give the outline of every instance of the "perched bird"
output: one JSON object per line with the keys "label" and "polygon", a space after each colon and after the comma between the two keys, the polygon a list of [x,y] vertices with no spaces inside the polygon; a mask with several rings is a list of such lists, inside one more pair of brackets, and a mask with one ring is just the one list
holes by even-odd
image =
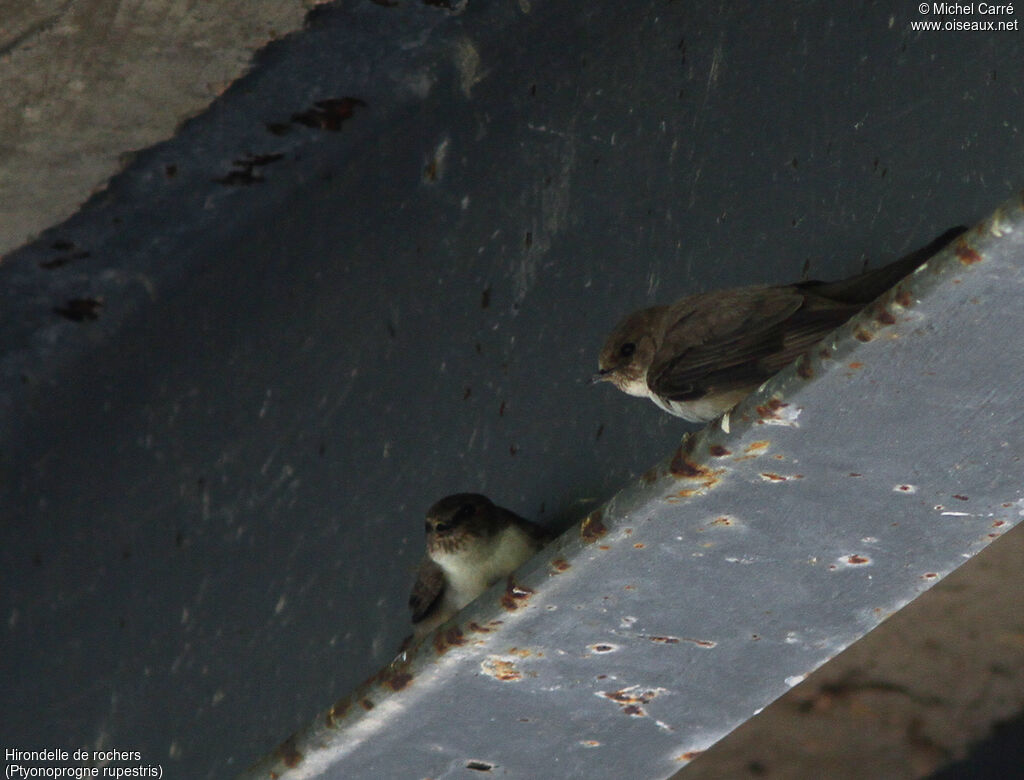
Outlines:
{"label": "perched bird", "polygon": [[627,394],[649,398],[665,411],[693,422],[707,422],[726,412],[765,381],[963,233],[964,226],[948,230],[926,246],[882,268],[835,282],[810,281],[778,286],[752,286],[713,291],[685,297],[672,304],[652,307],[635,312],[621,321],[606,340],[599,357],[599,369],[592,382],[608,381]]}
{"label": "perched bird", "polygon": [[540,526],[494,504],[482,494],[461,493],[448,496],[435,503],[426,514],[426,556],[421,563],[409,600],[415,639],[422,637],[447,620],[494,583],[510,574],[550,540],[550,534]]}

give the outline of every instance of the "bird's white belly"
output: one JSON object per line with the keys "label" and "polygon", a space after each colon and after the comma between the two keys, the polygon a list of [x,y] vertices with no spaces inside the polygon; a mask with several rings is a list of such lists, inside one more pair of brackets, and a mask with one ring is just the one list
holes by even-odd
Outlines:
{"label": "bird's white belly", "polygon": [[435,560],[445,571],[447,582],[445,598],[455,609],[460,609],[477,597],[487,588],[500,579],[510,574],[533,554],[534,549],[528,537],[516,528],[508,528],[488,545],[480,545],[459,554],[435,556]]}

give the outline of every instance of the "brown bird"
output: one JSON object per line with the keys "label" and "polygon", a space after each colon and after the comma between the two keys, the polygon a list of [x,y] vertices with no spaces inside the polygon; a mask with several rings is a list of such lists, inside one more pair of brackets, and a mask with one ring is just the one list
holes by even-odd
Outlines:
{"label": "brown bird", "polygon": [[881,268],[835,282],[809,281],[779,286],[753,286],[714,291],[685,297],[672,304],[652,307],[635,312],[619,323],[606,340],[599,357],[599,370],[592,381],[608,381],[627,394],[649,398],[665,411],[693,422],[707,422],[726,412],[765,381],[963,233],[966,228],[958,226],[947,231],[926,246]]}
{"label": "brown bird", "polygon": [[428,510],[425,523],[427,556],[422,561],[409,599],[415,639],[422,637],[450,618],[490,586],[513,572],[551,539],[550,534],[540,526],[492,503],[486,496],[462,492],[442,499]]}

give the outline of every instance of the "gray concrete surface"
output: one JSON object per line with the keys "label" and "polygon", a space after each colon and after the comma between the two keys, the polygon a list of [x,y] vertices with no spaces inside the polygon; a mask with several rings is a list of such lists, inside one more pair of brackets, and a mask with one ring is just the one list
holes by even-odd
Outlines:
{"label": "gray concrete surface", "polygon": [[214,0],[198,3],[187,0],[0,0],[0,181],[0,255],[22,245],[43,230],[70,216],[131,159],[132,153],[171,137],[181,122],[197,114],[247,70],[253,54],[270,41],[301,28],[306,11],[323,0]]}
{"label": "gray concrete surface", "polygon": [[[816,4],[778,5],[758,16],[738,2],[704,11],[673,3],[559,15],[547,3],[471,4],[468,18],[407,1],[392,9],[357,2],[361,48],[332,52],[326,32],[287,44],[169,145],[150,152],[86,212],[10,259],[4,311],[8,425],[48,424],[56,434],[3,464],[20,543],[6,545],[6,640],[38,668],[14,667],[4,646],[4,676],[18,684],[3,736],[21,741],[44,723],[55,742],[141,748],[180,776],[213,777],[245,764],[379,666],[404,630],[401,604],[418,541],[418,515],[439,493],[484,488],[524,515],[570,518],[667,449],[682,430],[658,412],[576,386],[602,334],[622,310],[684,291],[747,280],[839,275],[910,248],[952,224],[981,218],[1022,182],[1021,39],[1016,33],[910,33],[914,4],[871,4],[850,12]],[[138,151],[171,134],[247,70],[251,50],[301,24],[304,3],[71,2],[1,4],[0,251],[9,251],[73,211]],[[685,774],[805,776],[811,771],[859,771],[921,777],[1021,706],[1020,532],[1007,537],[691,765]],[[360,521],[394,525],[399,553],[374,575],[382,590],[373,610],[399,616],[359,632],[350,575],[315,552],[346,547],[361,533]],[[401,93],[368,131],[357,128],[325,152],[324,135],[279,140],[262,130],[319,100],[359,92],[375,108]],[[475,404],[474,420],[429,432],[395,400],[373,414],[384,430],[364,431],[365,405],[381,395],[401,399],[399,369],[422,388],[442,382],[431,412]],[[280,151],[300,158],[268,188],[211,186],[245,155]],[[414,486],[398,496],[390,476],[369,488],[349,477],[351,462],[372,463],[379,477],[397,452]],[[567,403],[583,422],[563,439],[594,442],[585,454],[555,447],[535,423],[563,418]],[[369,337],[334,311],[360,263],[377,275],[344,304],[380,327]],[[97,322],[69,323],[51,309],[99,289],[105,300]],[[92,253],[67,276],[40,281],[31,268],[71,255],[57,240]],[[553,330],[572,333],[572,366],[548,359],[542,346]],[[416,65],[367,56],[374,35],[422,58]],[[459,276],[471,281],[452,303],[414,294]],[[388,360],[352,362],[341,347],[369,339]],[[378,197],[374,207],[352,205],[353,181]],[[459,349],[477,344],[489,361],[478,369]],[[589,310],[552,317],[551,301],[566,301]],[[529,382],[539,361],[552,381],[540,388]],[[425,339],[445,321],[458,337]],[[278,572],[280,554],[306,574]],[[174,212],[180,223],[159,228],[158,214]],[[265,248],[270,256],[255,274],[251,257]],[[467,28],[489,6],[506,10]],[[625,410],[647,433],[625,431]],[[400,271],[427,266],[395,288]],[[296,65],[304,46],[323,51]],[[356,223],[331,227],[354,210]],[[289,326],[297,310],[313,319]],[[320,405],[296,412],[301,397]]]}

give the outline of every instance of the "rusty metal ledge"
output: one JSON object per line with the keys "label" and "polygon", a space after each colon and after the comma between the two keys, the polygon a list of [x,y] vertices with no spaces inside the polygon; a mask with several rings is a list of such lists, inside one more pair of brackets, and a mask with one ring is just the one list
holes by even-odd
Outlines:
{"label": "rusty metal ledge", "polygon": [[1024,446],[1024,322],[1024,204],[1018,196],[741,405],[731,416],[685,438],[677,450],[556,541],[507,582],[493,588],[421,646],[403,655],[242,776],[248,778],[458,777],[485,774],[514,777],[668,776],[1016,524],[1024,514],[1021,462]]}

